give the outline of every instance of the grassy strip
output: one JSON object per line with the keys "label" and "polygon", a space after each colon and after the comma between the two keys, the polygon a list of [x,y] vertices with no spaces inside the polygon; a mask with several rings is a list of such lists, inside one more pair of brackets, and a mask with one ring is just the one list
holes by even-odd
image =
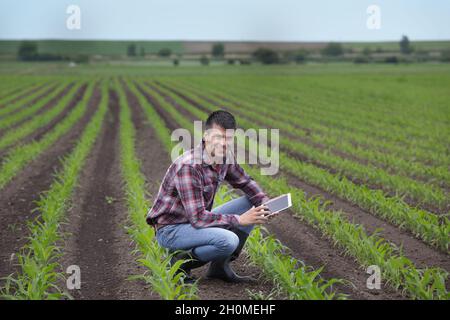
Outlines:
{"label": "grassy strip", "polygon": [[[306,162],[300,161],[290,158],[284,152],[279,152],[281,168],[297,177],[356,204],[372,213],[385,219],[396,225],[411,231],[416,237],[421,239],[428,243],[437,247],[444,251],[448,251],[449,241],[450,223],[448,218],[443,216],[439,217],[419,208],[414,208],[407,205],[400,197],[388,197],[380,190],[373,190],[364,185],[357,185],[343,176],[338,174],[332,174],[326,170],[317,167]],[[204,114],[188,104],[174,94],[170,95],[179,103],[196,116],[203,118]],[[242,127],[248,128],[252,128],[252,123],[240,117],[236,117]],[[186,93],[187,96],[195,101],[197,100]],[[210,110],[216,109],[211,105]]]}
{"label": "grassy strip", "polygon": [[[298,266],[302,263],[286,254],[286,247],[282,246],[280,242],[270,237],[263,237],[259,230],[251,233],[246,244],[252,259],[273,281],[283,289],[284,293],[288,295],[290,299],[318,299],[325,300],[336,299],[344,299],[346,295],[338,294],[332,290],[333,284],[342,282],[342,280],[334,279],[325,280],[319,277],[322,268],[315,270],[307,266]],[[224,196],[226,190],[222,189],[217,193],[219,196],[216,204],[226,200]],[[141,101],[144,96],[131,84],[132,90]],[[156,113],[152,111],[152,123],[158,122],[162,121]],[[164,140],[167,149],[169,140]],[[147,103],[142,106],[153,108]],[[168,132],[162,136],[169,137]]]}
{"label": "grassy strip", "polygon": [[[284,178],[277,178],[260,175],[255,169],[243,164],[246,170],[254,176],[258,176],[259,183],[271,194],[281,194],[291,192],[297,201],[293,206],[295,213],[312,225],[320,229],[322,233],[330,237],[334,243],[358,260],[362,266],[376,265],[380,267],[385,278],[390,285],[396,289],[402,289],[402,292],[414,298],[421,299],[448,299],[449,295],[446,290],[445,284],[448,274],[445,270],[438,268],[417,269],[414,264],[400,253],[397,254],[397,249],[375,233],[368,236],[362,226],[351,223],[340,212],[326,210],[327,201],[322,202],[318,197],[310,200],[306,199],[303,190],[289,186]],[[189,121],[182,117],[178,117],[182,126],[191,127]],[[259,151],[261,155],[271,154],[259,145]],[[237,135],[238,140],[243,146],[244,139],[243,135]],[[166,105],[169,112],[177,112],[172,106]],[[208,115],[197,110],[202,119]],[[145,90],[155,96],[147,87]]]}
{"label": "grassy strip", "polygon": [[35,116],[18,127],[10,130],[0,139],[0,151],[7,147],[17,142],[21,139],[32,133],[39,128],[43,127],[49,123],[65,109],[68,104],[75,96],[78,90],[81,86],[81,84],[77,84],[50,110],[40,115]]}
{"label": "grassy strip", "polygon": [[[139,255],[136,261],[147,269],[145,273],[141,275],[135,275],[130,279],[142,279],[151,285],[153,291],[160,295],[162,299],[174,300],[172,299],[197,299],[197,285],[184,283],[184,273],[176,273],[180,266],[185,260],[177,261],[172,267],[170,264],[171,255],[157,243],[155,236],[154,229],[149,227],[145,220],[146,214],[150,208],[150,204],[146,197],[146,193],[145,178],[140,170],[141,164],[137,158],[135,152],[135,130],[131,121],[131,114],[125,94],[122,88],[117,83],[114,87],[119,96],[120,108],[120,128],[121,162],[122,173],[125,183],[124,190],[126,195],[127,205],[130,216],[131,225],[126,229],[136,245],[135,254]],[[166,133],[160,132],[159,136],[164,136]],[[157,128],[162,131],[162,126]]]}
{"label": "grassy strip", "polygon": [[31,161],[41,154],[46,150],[62,136],[68,132],[81,118],[86,111],[90,97],[91,97],[94,87],[94,83],[90,83],[82,98],[71,112],[49,132],[44,135],[38,142],[34,140],[27,144],[14,147],[4,158],[0,168],[0,190],[5,187],[5,185]]}
{"label": "grassy strip", "polygon": [[74,150],[62,160],[63,164],[61,171],[56,174],[55,179],[49,190],[40,197],[36,210],[40,213],[36,220],[29,224],[30,231],[29,242],[22,249],[18,256],[20,271],[15,275],[10,275],[1,291],[1,297],[8,299],[58,299],[69,295],[57,286],[57,281],[62,278],[63,274],[58,272],[61,267],[57,261],[61,254],[57,243],[62,239],[59,227],[67,211],[70,207],[70,202],[80,174],[86,159],[96,140],[101,130],[103,121],[108,105],[106,87],[102,85],[102,99],[98,110],[84,131]]}

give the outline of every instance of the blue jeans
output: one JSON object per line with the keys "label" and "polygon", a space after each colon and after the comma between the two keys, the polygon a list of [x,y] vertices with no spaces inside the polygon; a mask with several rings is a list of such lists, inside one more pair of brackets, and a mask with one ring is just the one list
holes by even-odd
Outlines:
{"label": "blue jeans", "polygon": [[[219,227],[195,228],[189,223],[183,223],[164,226],[157,231],[156,238],[160,246],[173,250],[186,250],[193,249],[194,254],[202,261],[211,261],[228,257],[235,251],[239,243],[239,238],[233,231]],[[226,214],[236,214],[240,215],[246,212],[253,206],[247,196],[242,196],[213,209],[212,212]],[[255,225],[238,226],[239,229],[249,234]]]}

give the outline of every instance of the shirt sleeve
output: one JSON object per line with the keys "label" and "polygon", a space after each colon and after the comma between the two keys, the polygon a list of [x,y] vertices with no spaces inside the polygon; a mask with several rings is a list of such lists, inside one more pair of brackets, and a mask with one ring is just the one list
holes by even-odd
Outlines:
{"label": "shirt sleeve", "polygon": [[193,227],[198,228],[202,228],[218,226],[238,226],[239,224],[237,214],[227,214],[213,213],[205,209],[203,194],[203,185],[200,173],[192,165],[184,164],[177,173],[175,177],[175,185],[182,202],[185,212],[187,218]]}
{"label": "shirt sleeve", "polygon": [[251,203],[255,206],[259,206],[264,200],[268,199],[268,197],[254,179],[244,171],[244,169],[236,162],[229,165],[225,178],[225,180],[229,182],[232,187],[240,189],[245,192],[249,199]]}

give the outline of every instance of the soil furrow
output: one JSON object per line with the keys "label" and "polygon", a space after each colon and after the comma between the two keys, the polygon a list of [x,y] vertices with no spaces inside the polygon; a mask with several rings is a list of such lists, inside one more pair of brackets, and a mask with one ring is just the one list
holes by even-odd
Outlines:
{"label": "soil furrow", "polygon": [[57,85],[53,85],[47,89],[42,93],[30,101],[25,104],[22,105],[18,108],[7,114],[0,117],[1,118],[9,117],[10,116],[21,111],[22,110],[36,103],[40,100],[51,94],[57,87]]}
{"label": "soil furrow", "polygon": [[0,136],[4,135],[7,131],[12,130],[22,125],[26,122],[35,117],[42,114],[55,106],[60,99],[62,99],[63,96],[67,94],[67,93],[74,84],[72,83],[71,83],[60,92],[53,98],[33,114],[28,116],[6,129],[0,130]]}
{"label": "soil furrow", "polygon": [[[142,163],[143,170],[148,182],[148,187],[153,200],[157,194],[160,183],[171,162],[170,158],[155,134],[151,125],[147,123],[146,118],[136,98],[127,89],[127,95],[132,109],[133,121],[137,129],[137,134],[136,139],[137,143],[138,156]],[[199,297],[202,299],[250,299],[246,289],[267,294],[272,290],[272,283],[261,280],[257,282],[241,285],[226,283],[220,280],[208,280],[203,278],[209,264],[199,268],[192,271],[193,275],[200,278],[198,285],[199,291]],[[238,274],[260,276],[261,272],[257,267],[247,265],[249,259],[243,254],[231,264],[233,268]],[[164,119],[162,111],[164,109],[149,95],[145,95],[155,108],[160,116]],[[180,127],[172,121],[170,123],[166,122],[170,130]]]}
{"label": "soil furrow", "polygon": [[[24,92],[10,101],[9,100],[7,104],[2,104],[1,103],[0,108],[7,106],[8,104],[12,104],[26,97],[27,96],[32,94],[41,89],[45,86],[49,84],[47,83],[43,83],[34,88],[30,90],[29,89],[25,89],[27,91],[25,92]],[[11,96],[22,90],[25,88],[18,88],[18,89],[13,92],[12,92],[7,96]]]}
{"label": "soil furrow", "polygon": [[109,109],[104,121],[102,131],[94,146],[87,160],[86,166],[83,170],[74,200],[74,206],[70,213],[69,222],[65,231],[72,235],[68,238],[64,249],[63,266],[78,265],[81,271],[81,289],[70,293],[77,299],[145,299],[156,298],[146,287],[142,281],[131,281],[126,279],[130,276],[143,273],[145,269],[138,267],[132,254],[134,247],[125,229],[128,216],[124,194],[122,188],[123,183],[120,170],[119,106],[117,92],[109,90]]}
{"label": "soil furrow", "polygon": [[[401,299],[400,295],[383,285],[382,290],[369,290],[366,286],[366,281],[368,277],[358,264],[335,248],[312,227],[295,218],[292,213],[286,212],[270,223],[267,227],[281,242],[292,250],[292,255],[296,258],[303,261],[307,264],[317,268],[325,266],[321,274],[327,278],[338,278],[350,281],[354,285],[338,286],[340,291],[348,294],[352,299]],[[153,105],[162,118],[162,114],[160,111],[162,107],[158,105]],[[171,131],[172,127],[166,122]],[[191,114],[190,119],[194,120]],[[156,101],[153,97],[151,101]]]}
{"label": "soil furrow", "polygon": [[[355,162],[365,166],[371,166],[385,170],[389,174],[396,174],[394,169],[383,166],[371,164],[367,159],[361,159],[357,157],[335,149],[327,147],[321,144],[313,142],[305,138],[294,135],[289,132],[284,131],[283,134],[292,140],[299,141],[316,149],[325,151],[329,151],[343,159]],[[279,149],[292,157],[312,164],[333,174],[337,173],[338,170],[311,159],[304,155],[284,147]],[[442,214],[450,209],[450,205],[444,208],[440,208],[436,206],[432,206],[428,204],[423,204],[407,195],[404,200],[408,205],[413,206],[417,205],[422,208],[436,214]],[[166,89],[169,90],[187,102],[205,112],[209,110],[197,102],[192,100],[181,92],[157,81],[154,81]],[[359,185],[364,184],[373,189],[378,189],[383,190],[388,196],[395,196],[394,192],[387,190],[381,185],[366,182],[354,177],[347,175],[345,175],[347,179]],[[235,112],[240,115],[246,118],[240,111],[230,110],[223,103],[219,103],[210,98],[199,95],[203,98],[211,103],[231,112]],[[413,176],[406,176],[420,183],[426,182],[426,179]],[[268,125],[258,121],[252,120],[255,124],[264,126]],[[448,192],[449,188],[445,186],[440,186],[444,192]],[[292,124],[295,127],[304,130],[301,126]],[[244,108],[246,107],[232,102],[234,104]],[[308,135],[312,132],[308,128],[307,135]],[[226,102],[230,99],[223,98]],[[267,138],[270,144],[270,137]],[[174,100],[172,98],[168,97],[170,100]],[[151,86],[156,90],[158,89]]]}
{"label": "soil furrow", "polygon": [[[416,238],[412,233],[406,230],[402,230],[386,221],[349,202],[331,194],[317,187],[311,185],[295,177],[288,173],[284,173],[288,180],[289,184],[306,191],[308,196],[321,195],[325,200],[329,200],[333,202],[329,209],[334,210],[342,210],[345,215],[351,220],[358,224],[363,225],[368,232],[372,233],[377,229],[382,228],[381,236],[390,241],[399,247],[402,246],[404,254],[420,267],[431,266],[436,266],[444,269],[450,271],[450,256]],[[304,159],[299,159],[299,161],[307,161]]]}
{"label": "soil furrow", "polygon": [[98,96],[99,92],[96,89],[89,102],[87,111],[68,133],[59,138],[51,147],[25,167],[22,172],[15,177],[0,193],[0,222],[4,227],[0,237],[1,248],[0,253],[0,277],[5,276],[13,272],[16,261],[14,254],[27,242],[28,230],[25,223],[30,219],[36,218],[36,213],[31,212],[37,205],[33,202],[38,200],[41,193],[48,190],[54,178],[54,172],[61,168],[61,163],[60,158],[70,152],[75,145],[82,131],[92,116],[97,106]]}
{"label": "soil furrow", "polygon": [[[87,88],[86,84],[80,87],[73,97],[66,106],[63,111],[59,114],[46,125],[42,127],[35,130],[34,132],[20,140],[19,144],[26,144],[34,140],[40,140],[44,135],[50,131],[64,118],[65,118],[81,99]],[[5,148],[4,150],[0,151],[0,160],[14,147],[17,145],[13,145]],[[58,99],[54,98],[44,107],[48,108],[52,107],[50,104],[56,105]],[[66,87],[65,93],[66,95],[68,89]]]}

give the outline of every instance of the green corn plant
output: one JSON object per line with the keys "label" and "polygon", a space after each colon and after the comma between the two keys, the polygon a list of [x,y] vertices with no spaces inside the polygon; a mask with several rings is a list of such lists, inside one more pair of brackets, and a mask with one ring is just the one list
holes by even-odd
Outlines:
{"label": "green corn plant", "polygon": [[58,261],[61,256],[58,244],[62,237],[59,228],[70,205],[71,199],[80,173],[87,157],[100,132],[108,104],[105,85],[102,89],[102,98],[99,108],[83,132],[77,144],[70,154],[62,159],[62,169],[56,175],[50,189],[42,194],[37,202],[36,210],[39,214],[34,221],[28,223],[30,231],[27,243],[17,255],[19,264],[19,270],[5,279],[6,283],[0,290],[0,296],[9,299],[53,299],[70,298],[70,295],[57,285],[58,281],[64,278]]}
{"label": "green corn plant", "polygon": [[94,88],[93,82],[88,85],[88,86],[83,97],[65,118],[58,123],[52,130],[48,132],[40,139],[38,141],[34,140],[26,144],[16,146],[9,151],[5,156],[0,166],[0,190],[4,188],[7,183],[15,176],[31,161],[37,157],[50,147],[55,142],[72,128],[81,118],[87,109],[89,99],[91,98]]}
{"label": "green corn plant", "polygon": [[[265,181],[267,190],[272,190],[276,194],[291,192],[295,191],[304,206],[303,208],[312,213],[308,220],[309,223],[317,227],[331,238],[335,245],[341,246],[350,254],[355,257],[365,266],[378,263],[381,266],[386,266],[385,273],[385,277],[392,280],[395,276],[395,272],[401,271],[397,269],[390,269],[392,266],[390,260],[383,260],[382,257],[386,255],[391,245],[375,235],[371,236],[367,236],[361,226],[357,226],[345,220],[339,213],[328,211],[318,207],[319,201],[316,201],[316,207],[309,207],[310,202],[304,199],[304,194],[288,186],[285,180],[276,179],[276,182],[271,179]],[[413,298],[423,298],[415,286],[409,286],[409,275],[406,273],[401,273],[402,277],[399,283],[392,285],[397,288],[401,286],[406,287],[406,291]],[[433,299],[445,299],[448,295],[447,291],[441,291],[442,285],[435,285],[431,282],[426,285],[436,288],[433,294]],[[189,122],[182,117],[176,115],[177,111],[168,104],[164,104],[170,114],[174,114],[174,118],[177,119],[178,123],[186,127],[190,127]],[[430,268],[431,272],[440,276],[433,279],[446,279],[448,275],[445,271],[439,268]],[[361,250],[358,244],[361,239],[367,242],[369,249],[369,256],[367,256],[367,250]],[[196,110],[194,115],[204,117],[205,115],[202,111]],[[419,270],[413,267],[414,274],[420,274]],[[246,166],[252,173],[257,171]],[[261,154],[268,154],[266,150],[262,150]],[[261,180],[268,179],[266,176],[261,176]],[[154,98],[158,94],[153,91]],[[159,99],[160,103],[164,103],[163,99]],[[148,88],[144,90],[151,91]]]}
{"label": "green corn plant", "polygon": [[183,259],[180,260],[172,266],[169,265],[171,255],[161,248],[157,242],[155,237],[154,230],[148,226],[145,220],[145,216],[150,208],[145,186],[145,179],[140,170],[141,165],[135,154],[135,130],[131,121],[131,113],[122,87],[114,80],[114,89],[117,93],[119,97],[120,111],[120,128],[121,162],[122,173],[125,183],[125,190],[127,203],[131,224],[127,230],[136,245],[135,255],[137,255],[137,262],[146,268],[146,272],[141,275],[136,275],[129,278],[132,279],[142,279],[151,285],[152,290],[158,294],[164,299],[197,299],[197,288],[196,283],[190,284],[184,282],[184,273],[176,273],[181,264],[187,260]]}
{"label": "green corn plant", "polygon": [[[258,252],[257,256],[273,256],[275,260],[278,257],[277,263],[270,265],[259,264],[266,270],[276,270],[276,274],[272,276],[274,280],[286,289],[286,291],[291,292],[291,298],[300,299],[330,299],[337,298],[342,299],[346,296],[342,294],[337,294],[331,289],[332,285],[342,281],[335,279],[331,279],[327,281],[322,279],[316,279],[321,270],[317,271],[310,271],[303,267],[299,269],[297,268],[295,259],[287,260],[282,260],[281,255],[278,251],[267,254],[261,254],[262,248],[260,245],[261,241],[255,240],[248,241],[249,245],[253,245],[254,250]],[[295,273],[294,279],[297,281],[293,286],[291,282],[289,287],[287,287],[289,281],[281,282],[282,276],[284,270],[288,270]],[[226,199],[230,199],[231,195],[225,190],[218,192],[218,198],[221,201],[225,201]],[[275,242],[273,239],[266,241],[276,248],[280,248],[280,243]],[[304,285],[295,289],[294,286],[300,284]],[[274,276],[278,274],[278,278]],[[289,261],[292,264],[288,265]],[[295,293],[292,292],[296,289]],[[156,114],[151,115],[156,116]]]}

